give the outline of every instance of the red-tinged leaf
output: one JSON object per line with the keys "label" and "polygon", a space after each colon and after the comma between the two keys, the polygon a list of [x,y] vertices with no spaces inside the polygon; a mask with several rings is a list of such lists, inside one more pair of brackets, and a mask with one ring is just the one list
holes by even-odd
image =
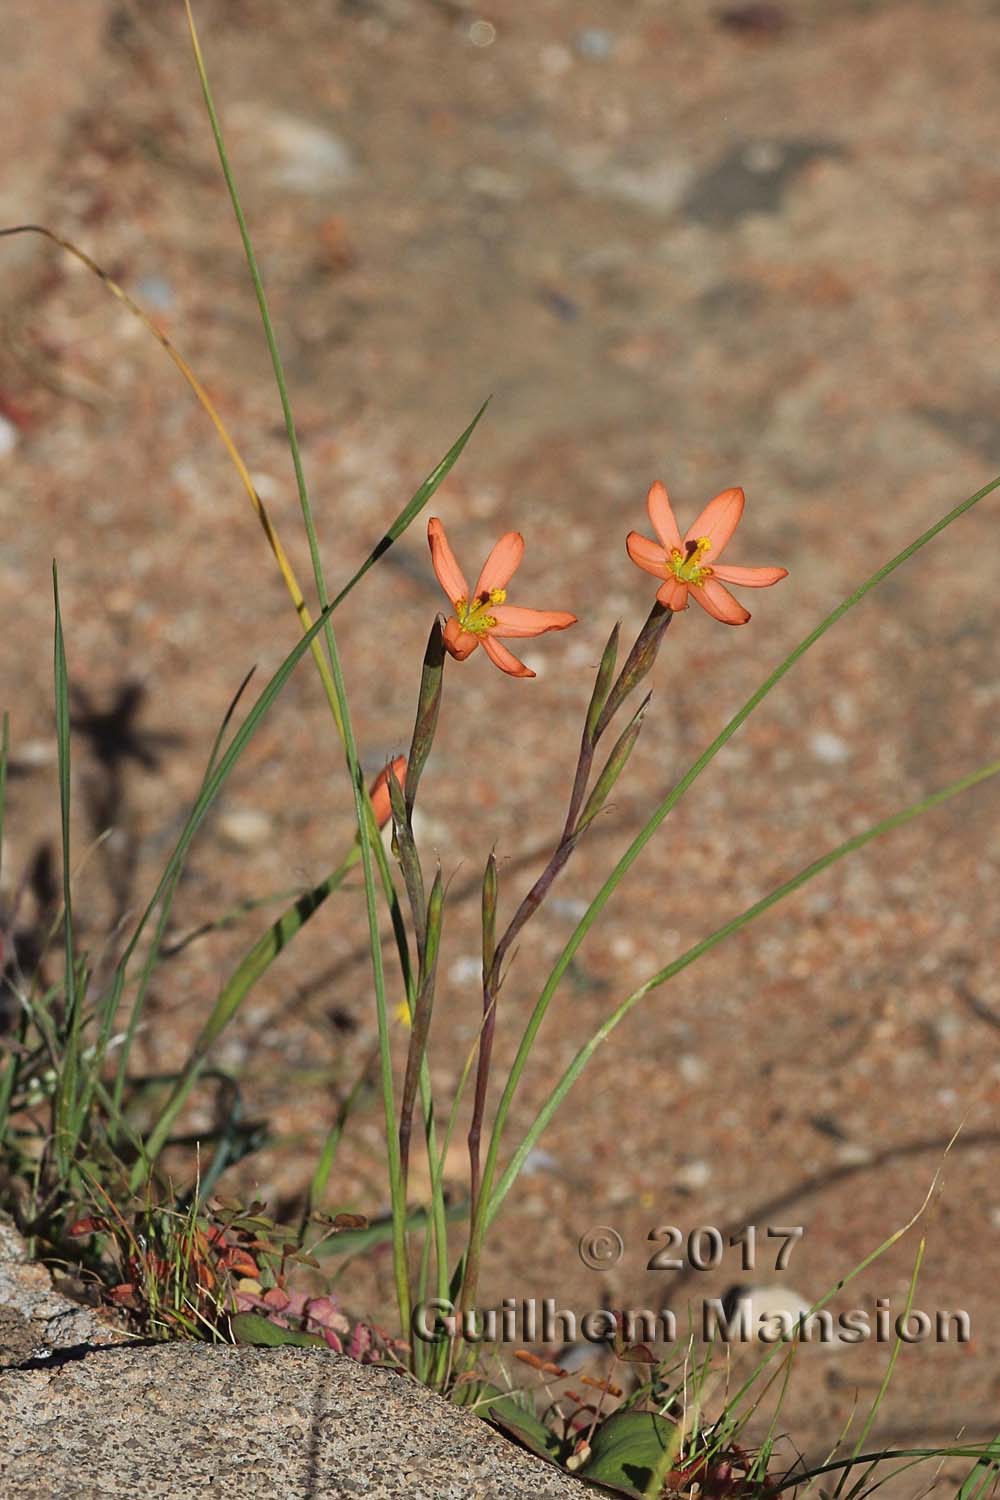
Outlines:
{"label": "red-tinged leaf", "polygon": [[110,1227],[107,1220],[99,1216],[86,1216],[71,1224],[66,1232],[70,1237],[84,1236],[105,1231]]}
{"label": "red-tinged leaf", "polygon": [[232,1247],[218,1256],[219,1262],[229,1271],[245,1277],[256,1277],[258,1273],[258,1266],[253,1257],[236,1247]]}
{"label": "red-tinged leaf", "polygon": [[625,1348],[620,1352],[619,1356],[623,1361],[627,1361],[648,1364],[656,1363],[655,1357],[648,1345],[639,1344]]}
{"label": "red-tinged leaf", "polygon": [[339,1213],[332,1219],[332,1227],[339,1230],[355,1230],[367,1228],[369,1222],[367,1216],[348,1213]]}

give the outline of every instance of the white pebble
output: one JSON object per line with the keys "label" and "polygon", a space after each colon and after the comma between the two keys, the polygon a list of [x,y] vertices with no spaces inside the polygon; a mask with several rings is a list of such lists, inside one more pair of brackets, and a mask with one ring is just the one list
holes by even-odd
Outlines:
{"label": "white pebble", "polygon": [[258,808],[231,809],[218,818],[217,828],[220,838],[227,844],[236,849],[247,850],[260,847],[267,844],[273,836],[273,824],[271,818]]}
{"label": "white pebble", "polygon": [[825,731],[817,731],[810,737],[810,746],[816,758],[828,764],[840,764],[850,758],[851,752],[849,744],[839,736],[831,732]]}

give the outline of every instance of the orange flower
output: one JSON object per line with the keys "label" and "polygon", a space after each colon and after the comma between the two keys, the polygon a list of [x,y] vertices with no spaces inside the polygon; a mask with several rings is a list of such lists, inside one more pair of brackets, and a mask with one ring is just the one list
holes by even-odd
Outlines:
{"label": "orange flower", "polygon": [[[719,566],[717,561],[740,521],[746,499],[741,488],[729,488],[712,499],[682,539],[665,487],[659,480],[650,487],[647,499],[648,514],[659,541],[655,543],[633,530],[625,543],[631,560],[644,571],[665,580],[656,597],[662,605],[676,612],[687,608],[689,591],[708,614],[729,625],[747,624],[751,616],[723,584],[760,588],[771,586],[787,576],[787,569],[776,567]],[[711,564],[702,560],[711,551]]]}
{"label": "orange flower", "polygon": [[567,612],[530,609],[507,605],[506,586],[521,562],[524,549],[523,537],[517,532],[508,532],[495,544],[484,565],[472,594],[447,541],[441,521],[433,517],[428,524],[428,536],[435,573],[456,612],[446,622],[443,633],[445,647],[455,660],[464,660],[480,644],[494,663],[503,671],[516,677],[532,677],[536,675],[501,644],[497,637],[532,637],[550,630],[564,629],[576,622],[576,616]]}
{"label": "orange flower", "polygon": [[407,761],[405,756],[399,755],[379,773],[369,790],[369,795],[377,823],[380,829],[387,824],[391,816],[391,802],[388,782],[390,769],[402,788],[405,784]]}

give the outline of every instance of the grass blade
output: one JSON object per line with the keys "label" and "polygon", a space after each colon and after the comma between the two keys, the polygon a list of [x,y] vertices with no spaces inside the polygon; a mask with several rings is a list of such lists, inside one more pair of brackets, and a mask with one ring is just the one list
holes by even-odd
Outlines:
{"label": "grass blade", "polygon": [[65,1179],[69,1172],[76,1146],[79,1122],[77,1113],[80,1051],[81,1007],[75,950],[72,906],[70,825],[71,803],[70,718],[66,653],[59,597],[57,566],[53,562],[53,588],[55,623],[54,646],[54,685],[60,803],[63,892],[63,919],[65,958],[65,1013],[63,1022],[62,1055],[56,1093],[54,1150],[60,1176]]}

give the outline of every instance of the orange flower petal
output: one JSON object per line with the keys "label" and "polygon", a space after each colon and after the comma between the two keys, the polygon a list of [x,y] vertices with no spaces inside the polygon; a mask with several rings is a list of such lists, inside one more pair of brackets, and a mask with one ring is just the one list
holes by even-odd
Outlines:
{"label": "orange flower petal", "polygon": [[715,619],[731,625],[741,625],[747,623],[751,618],[750,614],[716,578],[706,579],[702,586],[693,590],[694,596],[699,604]]}
{"label": "orange flower petal", "polygon": [[682,550],[679,529],[669,500],[668,493],[662,482],[657,481],[650,487],[647,497],[647,507],[650,520],[659,539],[668,553],[673,549]]}
{"label": "orange flower petal", "polygon": [[502,604],[491,607],[490,612],[496,620],[495,634],[502,637],[532,637],[551,630],[565,629],[576,622],[576,616],[566,612],[538,610]]}
{"label": "orange flower petal", "polygon": [[461,599],[468,599],[469,595],[468,585],[447,540],[442,524],[438,518],[431,518],[428,523],[428,539],[430,546],[433,568],[440,584],[453,605]]}
{"label": "orange flower petal", "polygon": [[729,488],[713,498],[685,534],[684,543],[706,537],[711,541],[711,550],[705,560],[711,567],[733,534],[743,513],[745,498],[743,490],[739,488]]}
{"label": "orange flower petal", "polygon": [[658,591],[656,597],[660,604],[676,612],[686,609],[688,604],[689,585],[677,579],[671,575]]}
{"label": "orange flower petal", "polygon": [[627,537],[626,546],[630,558],[641,569],[662,579],[666,572],[666,555],[662,546],[653,542],[638,532],[632,530]]}
{"label": "orange flower petal", "polygon": [[762,567],[718,566],[713,568],[713,575],[723,582],[739,586],[763,588],[771,586],[788,576],[788,570],[780,567]]}
{"label": "orange flower petal", "polygon": [[451,656],[455,659],[460,661],[466,659],[474,650],[479,643],[479,637],[473,633],[464,630],[454,616],[447,620],[442,633],[444,645]]}
{"label": "orange flower petal", "polygon": [[369,789],[369,794],[378,827],[384,827],[391,816],[391,801],[388,781],[390,769],[402,787],[405,783],[405,776],[407,763],[406,756],[400,755],[382,770]]}
{"label": "orange flower petal", "polygon": [[494,664],[507,674],[517,677],[536,677],[535,672],[528,668],[505,647],[492,634],[487,634],[482,639],[483,648]]}
{"label": "orange flower petal", "polygon": [[499,539],[491,551],[483,567],[475,588],[475,594],[478,598],[482,593],[505,588],[522,560],[524,549],[523,536],[518,532],[509,532]]}

